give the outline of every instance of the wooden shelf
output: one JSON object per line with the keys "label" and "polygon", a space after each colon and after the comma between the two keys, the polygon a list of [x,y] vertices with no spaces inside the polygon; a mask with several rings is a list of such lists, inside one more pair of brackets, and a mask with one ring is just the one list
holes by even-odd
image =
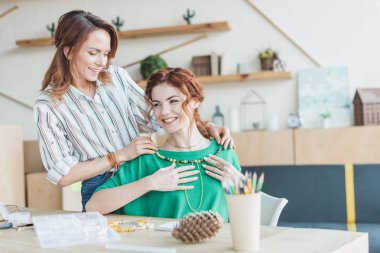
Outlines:
{"label": "wooden shelf", "polygon": [[278,72],[268,71],[264,71],[262,72],[258,72],[246,74],[221,75],[217,76],[201,76],[196,79],[203,84],[213,84],[223,82],[231,82],[253,80],[263,80],[284,79],[288,79],[292,78],[292,76],[290,72]]}
{"label": "wooden shelf", "polygon": [[36,39],[22,40],[17,40],[16,43],[18,46],[23,47],[31,47],[48,46],[53,45],[53,38],[40,38]]}
{"label": "wooden shelf", "polygon": [[147,37],[166,36],[171,35],[188,34],[193,33],[214,32],[229,31],[230,28],[227,22],[214,22],[212,23],[205,23],[188,25],[174,26],[161,27],[157,28],[152,28],[136,30],[128,30],[123,32],[119,32],[119,37],[125,39],[143,38]]}
{"label": "wooden shelf", "polygon": [[[153,28],[130,30],[119,32],[119,38],[124,39],[131,39],[152,37],[174,35],[195,33],[214,32],[229,31],[230,29],[228,22],[222,21],[224,22],[216,22],[206,23],[187,25],[176,26],[172,26]],[[47,46],[53,44],[53,38],[41,38],[37,39],[17,40],[16,44],[21,47],[28,47]]]}
{"label": "wooden shelf", "polygon": [[[288,79],[292,78],[292,74],[289,72],[278,72],[268,71],[264,71],[262,72],[258,72],[247,74],[237,74],[229,75],[207,76],[201,76],[197,77],[197,79],[201,84],[205,85],[222,83],[223,82],[239,82],[251,80],[269,80],[284,79]],[[141,81],[137,83],[143,88],[145,88],[146,84],[145,80]]]}

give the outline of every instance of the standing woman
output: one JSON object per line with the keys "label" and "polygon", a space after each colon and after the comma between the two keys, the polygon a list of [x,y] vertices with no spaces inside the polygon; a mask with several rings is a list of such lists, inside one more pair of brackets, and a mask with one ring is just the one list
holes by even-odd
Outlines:
{"label": "standing woman", "polygon": [[[48,179],[55,184],[64,187],[83,180],[81,192],[83,208],[97,187],[107,181],[122,163],[133,159],[143,154],[154,154],[157,148],[149,137],[138,137],[140,128],[155,131],[159,129],[159,125],[153,120],[152,129],[147,129],[147,124],[145,118],[146,108],[143,90],[135,84],[126,71],[116,66],[110,66],[110,60],[115,57],[118,44],[118,36],[116,30],[106,21],[88,12],[77,10],[62,15],[59,19],[54,41],[57,50],[43,80],[41,92],[34,107],[34,118],[38,129],[39,143],[43,163],[48,172]],[[223,143],[225,147],[232,142],[229,130],[209,125],[209,131],[219,142]]]}

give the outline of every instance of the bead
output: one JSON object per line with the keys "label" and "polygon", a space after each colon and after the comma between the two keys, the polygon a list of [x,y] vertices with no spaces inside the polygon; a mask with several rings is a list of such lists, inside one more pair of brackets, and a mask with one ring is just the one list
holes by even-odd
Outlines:
{"label": "bead", "polygon": [[[156,152],[157,157],[159,158],[172,163],[183,164],[187,164],[191,163],[191,164],[195,163],[199,164],[205,161],[205,158],[193,160],[194,161],[184,160],[177,160],[172,158],[168,158],[164,156],[157,151]],[[213,155],[218,156],[222,149],[222,146],[220,146],[217,151],[217,152]]]}
{"label": "bead", "polygon": [[[191,164],[196,163],[198,168],[200,179],[201,188],[200,199],[197,207],[195,208],[192,206],[189,200],[189,198],[186,190],[184,190],[185,195],[187,203],[190,209],[194,212],[196,212],[201,208],[203,200],[203,195],[204,187],[202,175],[200,172],[199,164],[205,161],[205,158],[193,160],[194,161],[184,160],[180,160],[178,161],[172,158],[168,158],[156,152],[157,157],[163,160],[167,161],[174,162],[181,165],[191,163]],[[217,151],[217,152],[213,155],[218,156],[222,148],[222,146],[220,146]]]}
{"label": "bead", "polygon": [[[120,221],[109,221],[107,222],[110,227],[117,232],[133,232],[137,230],[138,229],[144,229],[151,228],[153,224],[149,224],[147,220],[143,220],[129,221],[122,220]],[[123,225],[126,224],[128,225]]]}

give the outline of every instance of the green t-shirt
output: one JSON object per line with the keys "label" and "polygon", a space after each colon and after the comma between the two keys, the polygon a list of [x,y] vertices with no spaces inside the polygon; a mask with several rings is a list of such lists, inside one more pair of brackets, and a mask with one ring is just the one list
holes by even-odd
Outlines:
{"label": "green t-shirt", "polygon": [[[201,200],[202,187],[201,176],[203,180],[203,194],[201,206],[198,211],[205,211],[210,210],[217,211],[227,223],[228,217],[226,202],[221,182],[207,175],[201,164],[206,162],[202,162],[198,168],[194,162],[195,169],[201,170],[197,180],[186,184],[195,186],[194,188],[186,191],[188,198],[188,202],[184,190],[166,192],[156,191],[151,191],[138,198],[119,209],[117,212],[122,214],[139,216],[174,218],[178,219],[189,213],[193,212],[189,206],[189,202],[193,209],[197,209]],[[133,182],[152,174],[161,168],[169,166],[172,163],[162,159],[155,154],[151,155],[150,154],[140,156],[133,160],[123,164],[113,178],[112,178],[96,189],[96,191],[119,186]],[[181,152],[175,151],[159,150],[159,153],[165,157],[180,160],[189,160],[189,161],[202,159],[210,154],[215,154],[220,146],[213,138],[210,145],[206,148],[201,150]],[[236,153],[233,149],[222,150],[221,150],[218,156],[232,164],[236,169],[241,170]]]}

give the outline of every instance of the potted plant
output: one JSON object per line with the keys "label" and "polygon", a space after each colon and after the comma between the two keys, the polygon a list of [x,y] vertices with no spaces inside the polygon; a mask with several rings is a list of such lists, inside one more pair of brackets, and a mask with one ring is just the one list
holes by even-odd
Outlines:
{"label": "potted plant", "polygon": [[146,79],[151,75],[161,69],[164,68],[168,67],[168,66],[165,60],[158,55],[150,55],[143,60],[142,60],[140,68],[140,72],[144,79]]}
{"label": "potted plant", "polygon": [[274,60],[278,59],[277,53],[272,50],[271,48],[267,48],[266,50],[262,51],[259,53],[259,57],[261,65],[261,70],[264,71],[273,71]]}
{"label": "potted plant", "polygon": [[324,129],[326,129],[330,127],[331,119],[331,113],[329,112],[323,112],[325,113],[321,113],[320,116],[322,120],[322,125]]}

